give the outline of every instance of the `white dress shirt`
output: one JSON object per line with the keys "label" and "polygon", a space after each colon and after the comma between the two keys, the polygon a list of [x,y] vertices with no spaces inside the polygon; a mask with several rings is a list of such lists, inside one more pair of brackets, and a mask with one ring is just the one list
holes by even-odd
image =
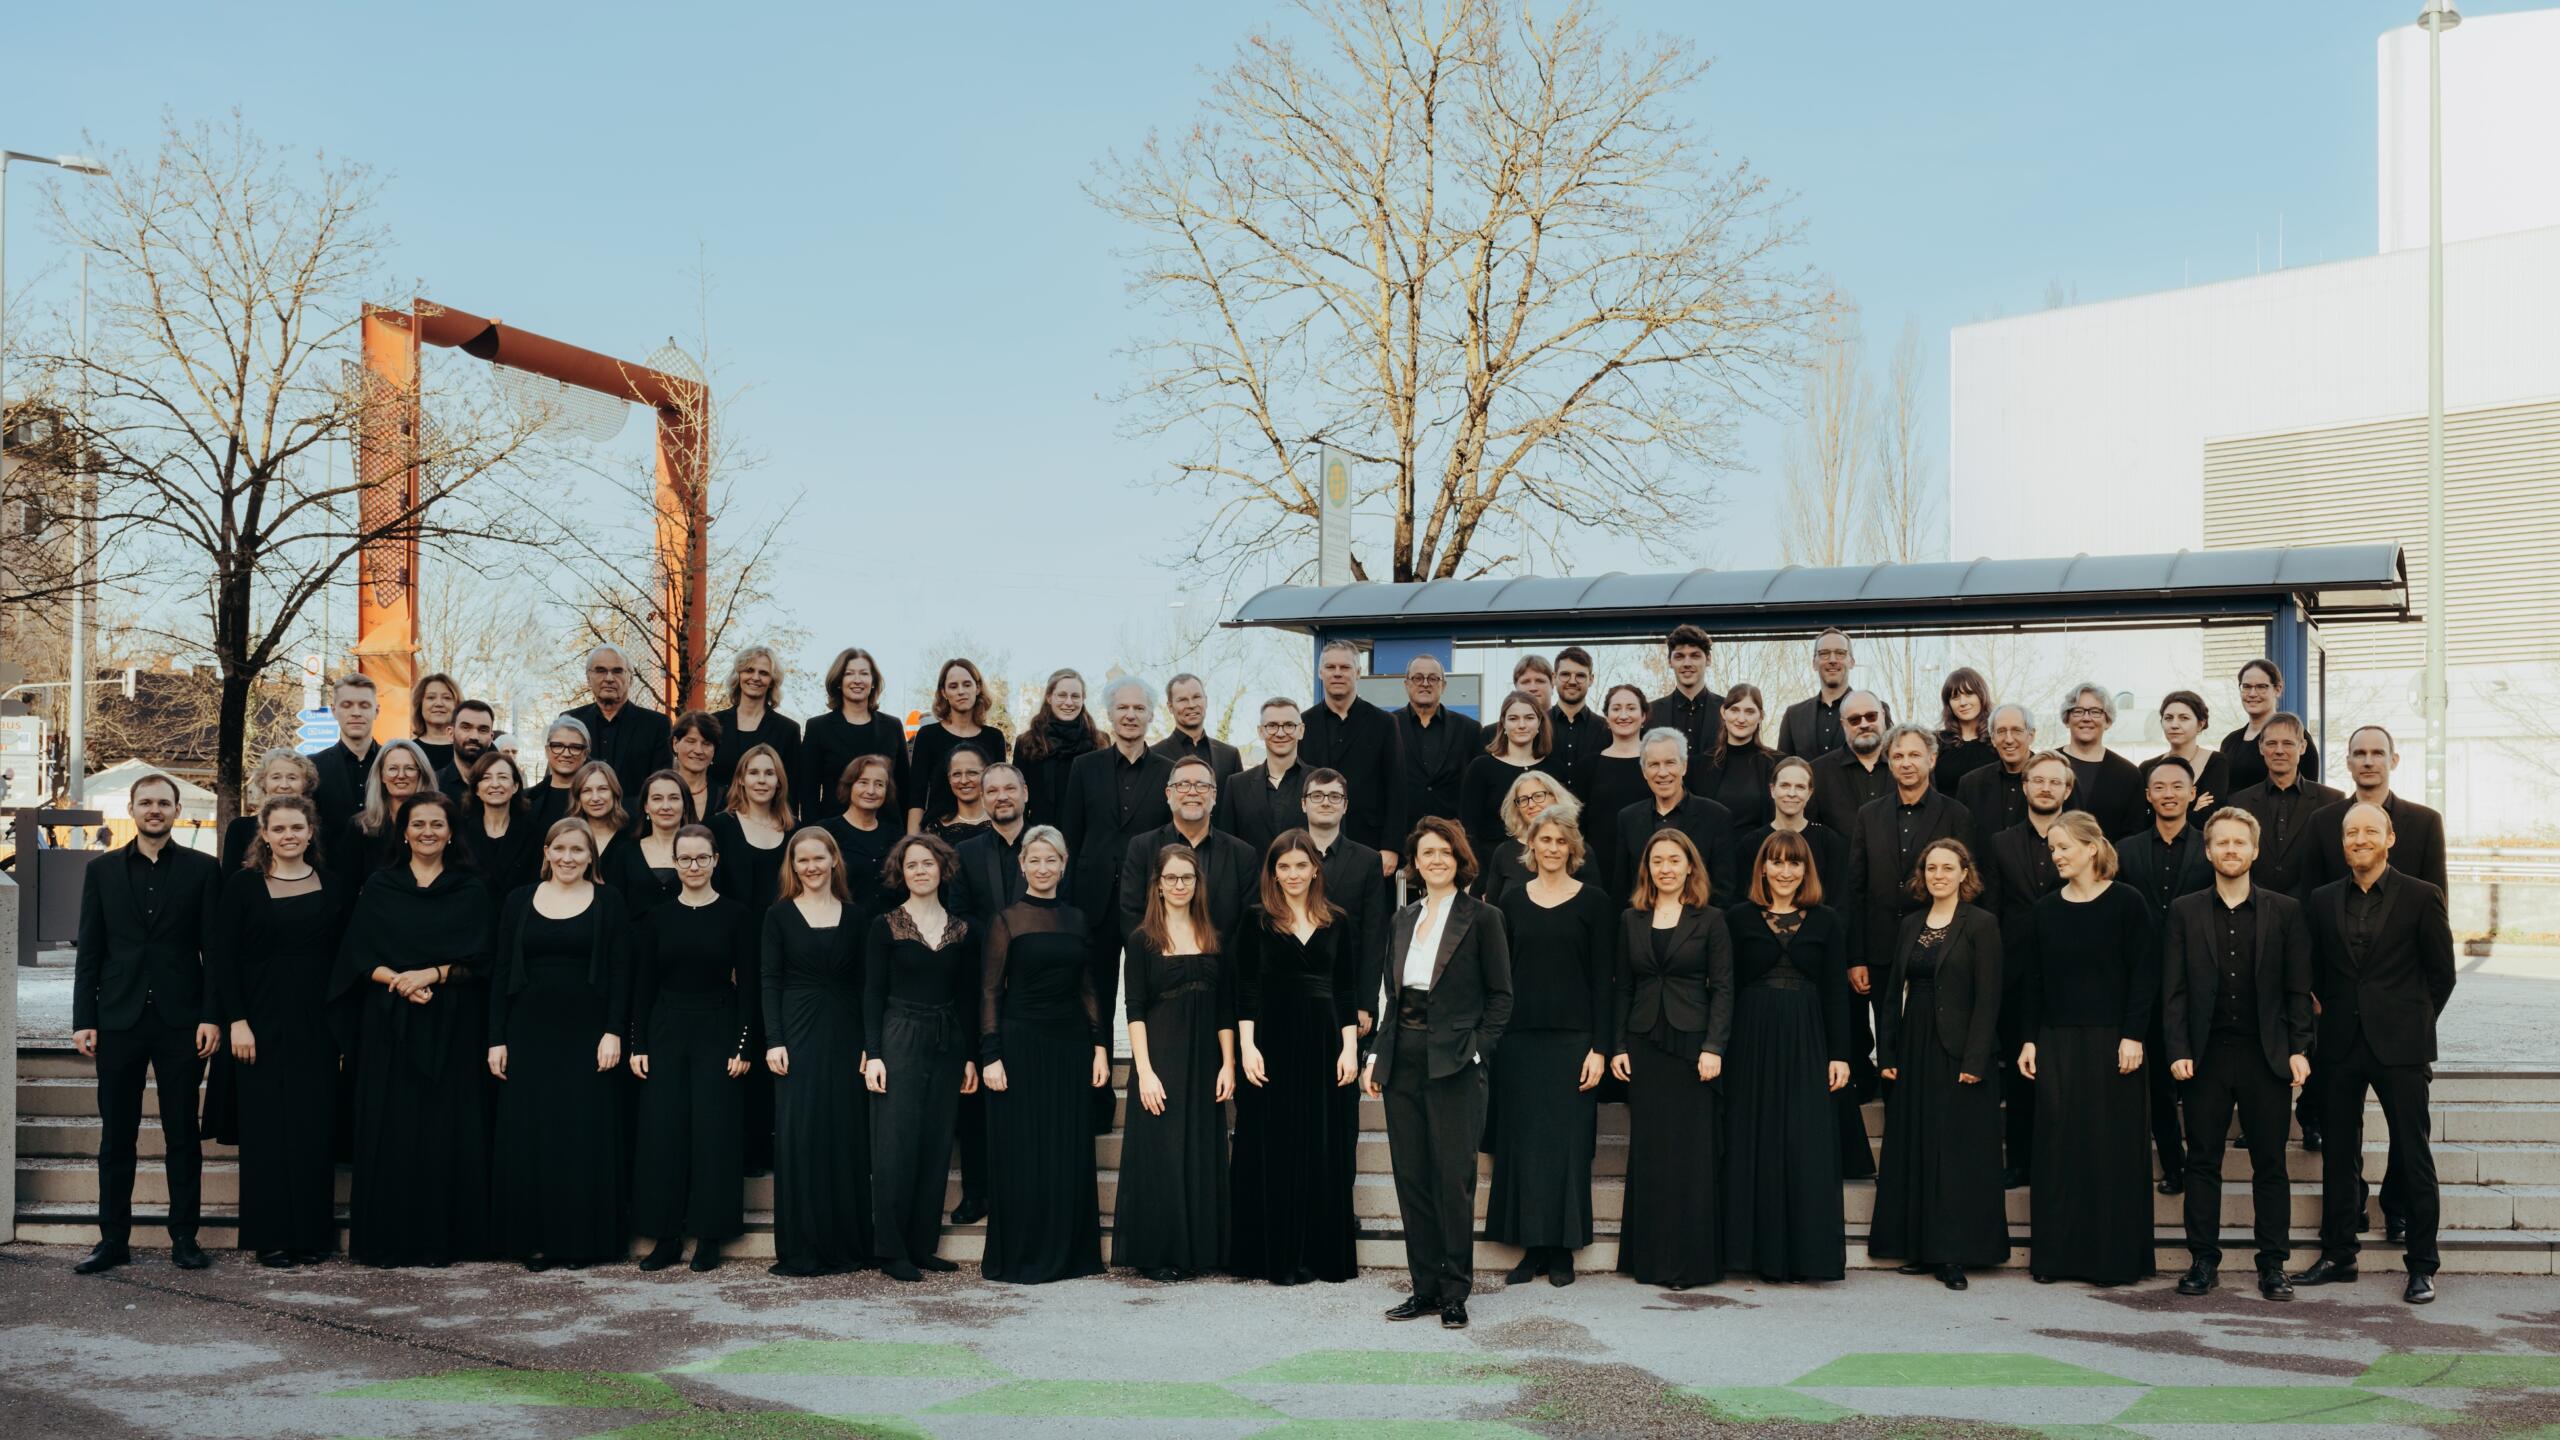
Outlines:
{"label": "white dress shirt", "polygon": [[1441,900],[1424,899],[1402,964],[1401,985],[1406,988],[1428,989],[1433,978],[1440,938],[1444,931],[1455,899],[1454,892],[1449,898]]}

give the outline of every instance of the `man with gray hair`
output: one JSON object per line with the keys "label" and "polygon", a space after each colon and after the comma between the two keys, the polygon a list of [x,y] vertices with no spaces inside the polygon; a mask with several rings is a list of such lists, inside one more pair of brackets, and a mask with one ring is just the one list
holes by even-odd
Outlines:
{"label": "man with gray hair", "polygon": [[1340,771],[1348,787],[1349,809],[1342,826],[1344,834],[1380,852],[1384,874],[1393,874],[1399,866],[1407,821],[1403,811],[1401,745],[1394,720],[1384,711],[1357,695],[1359,649],[1346,639],[1326,642],[1319,654],[1320,701],[1305,714],[1300,756],[1306,765]]}
{"label": "man with gray hair", "polygon": [[1843,741],[1841,748],[1813,760],[1814,786],[1812,813],[1815,820],[1845,837],[1854,836],[1859,809],[1891,792],[1892,777],[1884,765],[1884,735],[1891,722],[1889,710],[1872,690],[1851,690],[1839,704]]}
{"label": "man with gray hair", "polygon": [[2149,809],[2145,801],[2143,779],[2136,765],[2105,746],[2105,735],[2117,716],[2113,695],[2094,681],[2083,681],[2067,692],[2060,713],[2069,737],[2063,751],[2076,773],[2074,808],[2091,812],[2109,838],[2132,833],[2148,823]]}
{"label": "man with gray hair", "polygon": [[2007,702],[1996,707],[1988,718],[1987,729],[1997,762],[1975,768],[1956,782],[1954,796],[1974,818],[1977,835],[1985,842],[2025,821],[2028,809],[2024,783],[2027,766],[2035,751],[2036,727],[2030,712],[2022,705]]}
{"label": "man with gray hair", "polygon": [[1613,821],[1615,842],[1611,855],[1611,874],[1605,878],[1615,903],[1623,904],[1634,892],[1636,875],[1650,837],[1659,830],[1676,829],[1687,835],[1705,862],[1713,905],[1729,906],[1740,894],[1743,881],[1735,851],[1734,826],[1730,810],[1718,802],[1689,792],[1685,786],[1690,757],[1688,738],[1678,727],[1660,726],[1646,730],[1640,742],[1640,769],[1650,795],[1623,808]]}
{"label": "man with gray hair", "polygon": [[646,778],[655,771],[672,767],[672,727],[667,715],[630,701],[635,673],[623,651],[611,644],[601,644],[589,652],[585,673],[593,701],[566,712],[587,727],[591,758],[611,765],[626,797],[644,795]]}
{"label": "man with gray hair", "polygon": [[1203,680],[1188,672],[1175,675],[1165,686],[1164,701],[1174,726],[1168,735],[1153,747],[1156,753],[1173,762],[1193,755],[1210,764],[1219,786],[1242,769],[1240,749],[1208,734],[1206,728],[1208,701]]}
{"label": "man with gray hair", "polygon": [[[1135,677],[1123,677],[1105,686],[1102,698],[1111,744],[1075,757],[1069,766],[1061,807],[1061,827],[1069,849],[1068,898],[1083,917],[1092,937],[1094,989],[1101,1016],[1110,1017],[1119,989],[1122,932],[1119,927],[1121,885],[1146,883],[1144,877],[1124,877],[1122,867],[1130,841],[1172,819],[1167,793],[1174,763],[1148,749],[1145,737],[1154,712],[1151,687]],[[1096,1093],[1097,1134],[1111,1128],[1112,1093],[1107,1086]]]}

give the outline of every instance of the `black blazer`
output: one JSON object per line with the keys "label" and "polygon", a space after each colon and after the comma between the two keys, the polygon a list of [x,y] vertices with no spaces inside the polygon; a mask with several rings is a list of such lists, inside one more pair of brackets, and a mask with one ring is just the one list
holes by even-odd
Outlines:
{"label": "black blazer", "polygon": [[1432,728],[1448,727],[1439,742],[1443,749],[1435,764],[1425,766],[1421,744],[1424,730],[1408,705],[1390,712],[1399,748],[1398,781],[1400,814],[1408,827],[1425,815],[1463,821],[1462,781],[1473,760],[1484,753],[1484,727],[1478,720],[1443,707]]}
{"label": "black blazer", "polygon": [[2127,833],[2149,822],[2150,816],[2140,776],[2132,762],[2108,748],[2097,762],[2081,761],[2066,749],[2061,751],[2075,773],[2075,783],[2065,808],[2091,812],[2107,836]]}
{"label": "black blazer", "polygon": [[1027,888],[1021,870],[1018,843],[1009,843],[991,827],[965,838],[955,849],[958,871],[955,895],[948,899],[949,907],[969,917],[982,937],[989,931],[997,915],[1023,898]]}
{"label": "black blazer", "polygon": [[1241,752],[1234,746],[1204,733],[1201,746],[1192,744],[1176,730],[1150,748],[1169,761],[1179,761],[1187,755],[1197,755],[1210,764],[1214,781],[1222,789],[1226,781],[1242,769]]}
{"label": "black blazer", "polygon": [[[1096,928],[1113,923],[1129,840],[1169,822],[1172,814],[1164,793],[1171,776],[1171,762],[1149,751],[1130,763],[1114,744],[1075,757],[1068,769],[1060,827],[1067,841],[1070,867],[1068,901]],[[1131,803],[1124,813],[1120,801],[1122,770],[1138,769],[1131,786]],[[1133,882],[1143,886],[1143,874]]]}
{"label": "black blazer", "polygon": [[[1778,725],[1776,747],[1780,754],[1813,760],[1830,751],[1816,747],[1817,711],[1821,704],[1819,693],[1794,702],[1787,707]],[[1845,700],[1848,691],[1844,691],[1841,699]],[[1834,732],[1839,729],[1835,719]],[[1832,707],[1836,711],[1838,702]]]}
{"label": "black blazer", "polygon": [[[1456,893],[1436,950],[1428,1007],[1428,1079],[1442,1079],[1491,1062],[1512,1010],[1513,990],[1507,935],[1499,912],[1476,897]],[[1426,902],[1418,900],[1398,910],[1392,922],[1387,964],[1389,994],[1397,988],[1395,980]],[[1393,1060],[1395,1019],[1390,1005],[1368,1040],[1375,1084],[1383,1091],[1388,1084]]]}
{"label": "black blazer", "polygon": [[[1808,821],[1800,835],[1814,855],[1814,869],[1822,886],[1826,906],[1837,907],[1844,922],[1854,909],[1849,890],[1849,849],[1846,837],[1817,822]],[[1773,825],[1763,824],[1745,833],[1736,841],[1735,860],[1737,874],[1735,890],[1724,898],[1730,910],[1745,905],[1761,848],[1775,832]]]}
{"label": "black blazer", "polygon": [[1260,763],[1227,778],[1212,816],[1214,828],[1243,840],[1260,858],[1281,833],[1306,824],[1302,798],[1307,765],[1293,762],[1276,787],[1269,781],[1267,768]]}
{"label": "black blazer", "polygon": [[[2264,1057],[2276,1077],[2290,1080],[2289,1056],[2310,1053],[2314,1038],[2312,997],[2313,977],[2310,931],[2299,902],[2262,887],[2252,887],[2256,957],[2254,978],[2259,1034]],[[2209,891],[2181,896],[2171,904],[2167,925],[2168,947],[2164,971],[2163,1028],[2168,1062],[2198,1060],[2208,1046],[2219,981],[2214,936],[2225,910],[2219,894]]]}
{"label": "black blazer", "polygon": [[[1849,883],[1840,903],[1856,910],[1851,966],[1880,967],[1893,951],[1896,929],[1904,916],[1926,906],[1924,901],[1912,897],[1909,888],[1910,875],[1901,868],[1899,797],[1891,794],[1860,809],[1849,837]],[[1948,837],[1971,846],[1971,820],[1962,805],[1933,788],[1924,794],[1914,821],[1913,855],[1931,841]]]}
{"label": "black blazer", "polygon": [[1848,1064],[1854,1047],[1851,991],[1847,983],[1849,925],[1841,912],[1825,904],[1807,907],[1794,938],[1782,948],[1769,924],[1768,912],[1758,905],[1746,903],[1727,910],[1736,989],[1747,988],[1782,962],[1805,974],[1815,985],[1820,1001],[1827,1059]]}
{"label": "black blazer", "polygon": [[1408,820],[1403,809],[1401,747],[1397,725],[1387,712],[1355,695],[1346,715],[1339,717],[1320,699],[1304,713],[1304,730],[1299,757],[1301,765],[1335,770],[1345,777],[1347,800],[1344,833],[1380,851],[1401,851],[1406,844]]}
{"label": "black blazer", "polygon": [[1347,928],[1342,943],[1355,955],[1356,1009],[1375,1017],[1385,1012],[1378,1007],[1391,928],[1391,905],[1379,851],[1344,837],[1339,837],[1324,855],[1321,870],[1326,899],[1344,913],[1338,922]]}
{"label": "black blazer", "polygon": [[2259,855],[2251,870],[2254,885],[2279,891],[2301,902],[2319,882],[2313,820],[2326,808],[2344,798],[2338,790],[2297,777],[2293,821],[2280,847],[2275,841],[2273,793],[2266,784],[2245,787],[2226,800],[2226,806],[2247,811],[2261,822]]}
{"label": "black blazer", "polygon": [[1878,763],[1870,770],[1860,764],[1845,746],[1811,762],[1813,790],[1808,812],[1812,819],[1852,839],[1853,846],[1858,811],[1873,800],[1893,794],[1894,782],[1879,753]]}
{"label": "black blazer", "polygon": [[1633,1041],[1665,1025],[1685,1043],[1682,1054],[1725,1053],[1730,1040],[1734,998],[1733,946],[1722,909],[1712,905],[1684,909],[1672,931],[1667,956],[1656,959],[1651,910],[1630,908],[1621,915],[1616,971],[1613,1053],[1626,1053]]}
{"label": "black blazer", "polygon": [[1958,780],[1952,793],[1972,818],[1977,843],[1974,847],[1978,864],[1999,834],[2027,820],[2022,774],[2013,774],[1996,758],[1992,763],[1974,768]]}
{"label": "black blazer", "polygon": [[[1934,1038],[1946,1054],[1958,1060],[1960,1072],[1987,1080],[1992,1073],[1993,1050],[2002,1004],[2003,949],[1997,920],[1988,912],[1972,904],[1958,904],[1935,978]],[[1907,1014],[1907,974],[1918,937],[1926,925],[1927,911],[1923,909],[1903,918],[1896,936],[1888,978],[1875,1006],[1878,1067],[1898,1070],[1904,1046],[1928,1035],[1927,1023]]]}
{"label": "black blazer", "polygon": [[[2448,890],[2445,838],[2440,814],[2429,807],[2394,793],[2388,796],[2383,807],[2391,818],[2393,833],[2388,862],[2392,870],[2423,881],[2441,891]],[[2349,871],[2341,848],[2345,815],[2355,800],[2348,795],[2313,814],[2309,827],[2315,848],[2309,883],[2315,887],[2348,878]]]}
{"label": "black blazer", "polygon": [[2456,984],[2455,958],[2443,890],[2388,867],[2380,884],[2387,890],[2384,912],[2365,964],[2357,966],[2346,941],[2346,893],[2352,877],[2318,887],[2307,907],[2312,939],[2319,1053],[2332,1058],[2345,1055],[2361,1032],[2375,1058],[2385,1065],[2431,1064],[2437,1057],[2436,1022]]}
{"label": "black blazer", "polygon": [[[1195,847],[1202,859],[1199,899],[1204,903],[1222,945],[1232,948],[1248,907],[1258,899],[1260,857],[1241,840],[1211,828]],[[1118,897],[1120,934],[1124,937],[1134,934],[1144,919],[1148,881],[1160,850],[1171,844],[1191,844],[1172,823],[1134,836],[1127,844],[1121,871],[1124,878]]]}
{"label": "black blazer", "polygon": [[147,917],[137,905],[130,866],[142,863],[133,840],[97,858],[85,868],[76,946],[73,1003],[74,1030],[125,1030],[140,1023],[147,1003],[165,1026],[188,1029],[217,1020],[215,999],[204,982],[203,954],[221,891],[221,868],[218,858],[186,848],[173,838],[161,849],[158,910]]}
{"label": "black blazer", "polygon": [[[2119,859],[2118,882],[2128,884],[2148,902],[2160,893],[2161,869],[2171,863],[2170,848],[2160,840],[2155,824],[2146,824],[2138,831],[2113,840]],[[2177,863],[2177,873],[2167,879],[2170,902],[2213,886],[2214,876],[2201,830],[2190,820],[2189,841]],[[2165,910],[2158,917],[2165,923]]]}
{"label": "black blazer", "polygon": [[1630,899],[1649,838],[1660,829],[1678,829],[1688,836],[1699,851],[1708,872],[1713,903],[1719,906],[1735,903],[1741,896],[1740,873],[1730,812],[1722,805],[1698,795],[1686,794],[1668,815],[1659,812],[1655,798],[1651,794],[1622,810],[1616,818],[1610,862],[1615,873],[1605,878],[1613,900],[1623,905]]}

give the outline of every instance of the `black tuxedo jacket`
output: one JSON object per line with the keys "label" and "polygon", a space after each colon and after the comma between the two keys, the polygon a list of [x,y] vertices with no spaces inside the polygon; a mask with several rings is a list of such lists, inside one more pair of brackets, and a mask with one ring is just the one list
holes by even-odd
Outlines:
{"label": "black tuxedo jacket", "polygon": [[1334,769],[1346,778],[1347,802],[1343,830],[1349,837],[1378,850],[1403,850],[1410,821],[1403,810],[1401,746],[1398,729],[1390,714],[1356,695],[1344,716],[1339,717],[1320,699],[1304,713],[1304,732],[1298,760],[1305,766]]}
{"label": "black tuxedo jacket", "polygon": [[1325,852],[1321,869],[1325,898],[1344,913],[1339,923],[1347,927],[1341,942],[1354,953],[1358,1008],[1374,1017],[1382,1014],[1379,1003],[1390,930],[1391,906],[1379,851],[1339,836],[1330,850]]}
{"label": "black tuxedo jacket", "polygon": [[2226,800],[2225,806],[2247,811],[2260,821],[2261,829],[2258,858],[2252,867],[2252,883],[2302,901],[2319,882],[2314,820],[2324,809],[2344,798],[2338,790],[2297,777],[2293,821],[2280,846],[2276,843],[2273,793],[2265,783],[2243,788]]}
{"label": "black tuxedo jacket", "polygon": [[[2441,891],[2448,890],[2445,840],[2441,816],[2429,807],[2394,793],[2388,796],[2383,807],[2391,817],[2393,834],[2388,863],[2395,871],[2423,881]],[[2345,814],[2355,800],[2347,795],[2314,813],[2309,828],[2315,849],[2310,884],[2317,886],[2345,879],[2349,873],[2343,853],[2342,839]]]}
{"label": "black tuxedo jacket", "polygon": [[[1427,1054],[1429,1078],[1440,1079],[1458,1074],[1472,1065],[1489,1066],[1511,1015],[1513,1000],[1512,970],[1506,934],[1499,910],[1474,897],[1458,891],[1440,935],[1429,989]],[[1391,997],[1397,992],[1399,972],[1425,902],[1417,901],[1398,910],[1391,925],[1385,993]],[[1393,1060],[1394,1004],[1389,1002],[1368,1040],[1375,1082],[1382,1092],[1388,1085]]]}
{"label": "black tuxedo jacket", "polygon": [[[1123,881],[1122,868],[1132,838],[1170,822],[1171,814],[1164,792],[1171,777],[1171,762],[1149,751],[1131,763],[1114,744],[1077,756],[1070,764],[1060,811],[1070,859],[1069,901],[1098,932],[1114,922]],[[1141,772],[1130,781],[1130,805],[1124,810],[1120,802],[1122,771],[1133,768]],[[1143,887],[1148,878],[1142,872],[1127,883]]]}
{"label": "black tuxedo jacket", "polygon": [[1629,908],[1621,914],[1616,970],[1613,1053],[1625,1053],[1631,1045],[1661,1025],[1680,1033],[1695,1045],[1686,1054],[1725,1053],[1731,1036],[1735,995],[1731,938],[1722,909],[1714,905],[1685,908],[1672,930],[1667,956],[1656,958],[1651,910]]}
{"label": "black tuxedo jacket", "polygon": [[1846,746],[1812,761],[1813,791],[1808,811],[1812,819],[1854,840],[1857,814],[1867,803],[1893,793],[1892,776],[1880,757],[1871,771],[1858,763]]}
{"label": "black tuxedo jacket", "polygon": [[1023,898],[1027,890],[1020,864],[1018,842],[1009,842],[991,827],[966,837],[956,848],[958,867],[957,895],[952,897],[951,908],[969,917],[980,934],[984,934],[997,914]]}
{"label": "black tuxedo jacket", "polygon": [[[1903,917],[1926,904],[1909,893],[1910,874],[1902,869],[1898,796],[1891,794],[1860,809],[1849,837],[1849,882],[1841,908],[1856,907],[1851,965],[1881,967],[1893,952],[1896,931]],[[1960,803],[1931,788],[1919,803],[1911,849],[1915,858],[1925,844],[1941,838],[1952,838],[1971,847],[1971,819]]]}
{"label": "black tuxedo jacket", "polygon": [[1687,793],[1668,815],[1660,812],[1651,794],[1624,808],[1616,819],[1611,864],[1616,873],[1606,878],[1614,901],[1623,904],[1631,896],[1647,842],[1658,829],[1678,829],[1689,837],[1706,863],[1713,903],[1719,907],[1737,902],[1741,896],[1740,873],[1730,812],[1718,802]]}
{"label": "black tuxedo jacket", "polygon": [[2352,877],[2317,887],[2308,906],[2314,961],[2313,991],[2320,1005],[2317,1024],[2319,1053],[2330,1058],[2345,1055],[2361,1032],[2375,1058],[2385,1065],[2431,1064],[2437,1057],[2436,1022],[2456,984],[2455,958],[2443,890],[2388,867],[2380,884],[2387,889],[2384,912],[2363,965],[2356,964],[2346,939],[2346,893]]}
{"label": "black tuxedo jacket", "polygon": [[1885,1069],[1899,1069],[1907,1047],[1935,1040],[1947,1055],[1957,1058],[1961,1072],[1987,1080],[1992,1073],[1994,1045],[2002,1012],[2003,952],[1997,919],[1974,904],[1959,904],[1935,977],[1935,1009],[1933,1018],[1906,1014],[1909,963],[1928,915],[1925,908],[1904,917],[1895,935],[1888,978],[1876,998],[1877,1065]]}
{"label": "black tuxedo jacket", "polygon": [[72,1022],[75,1030],[126,1030],[141,1022],[147,1004],[166,1026],[188,1029],[217,1020],[214,998],[204,983],[203,954],[222,885],[218,858],[185,848],[173,839],[161,851],[157,910],[147,916],[138,902],[131,867],[144,864],[131,841],[94,860],[85,870],[76,948]]}
{"label": "black tuxedo jacket", "polygon": [[1977,842],[1974,846],[1978,863],[1985,863],[1983,853],[1992,847],[1999,835],[2028,819],[2022,775],[2010,773],[1996,758],[1992,763],[1975,768],[1959,779],[1952,794],[1972,818]]}
{"label": "black tuxedo jacket", "polygon": [[1287,830],[1306,826],[1302,797],[1307,766],[1293,762],[1276,787],[1269,780],[1266,766],[1257,764],[1225,779],[1212,819],[1214,828],[1243,840],[1259,858],[1267,853],[1272,842]]}
{"label": "black tuxedo jacket", "polygon": [[1242,769],[1241,753],[1237,747],[1205,734],[1199,744],[1192,743],[1177,730],[1155,744],[1150,750],[1171,762],[1180,760],[1186,756],[1195,755],[1211,764],[1213,780],[1222,790],[1226,781]]}
{"label": "black tuxedo jacket", "polygon": [[[1203,861],[1200,897],[1222,944],[1233,944],[1246,910],[1257,899],[1260,858],[1241,840],[1211,828],[1195,848]],[[1172,823],[1138,835],[1128,842],[1121,872],[1124,878],[1118,897],[1121,936],[1133,934],[1143,920],[1148,885],[1158,853],[1170,844],[1191,844]]]}
{"label": "black tuxedo jacket", "polygon": [[[1817,712],[1822,702],[1818,693],[1790,704],[1784,712],[1778,727],[1776,747],[1780,754],[1812,760],[1830,752],[1817,746]],[[1836,734],[1839,728],[1835,722],[1834,729]]]}
{"label": "black tuxedo jacket", "polygon": [[[2155,824],[2146,824],[2138,831],[2113,840],[2119,859],[2118,881],[2132,887],[2148,901],[2160,893],[2161,870],[2171,863],[2170,848],[2160,840]],[[2207,857],[2204,836],[2191,822],[2183,855],[2177,858],[2177,874],[2168,879],[2168,894],[2171,902],[2213,885],[2214,873]],[[2166,914],[2157,915],[2165,925]]]}
{"label": "black tuxedo jacket", "polygon": [[1391,713],[1398,744],[1399,813],[1408,827],[1425,815],[1463,821],[1461,789],[1466,771],[1475,758],[1484,753],[1484,729],[1479,721],[1443,707],[1431,728],[1450,727],[1437,738],[1442,750],[1435,764],[1425,766],[1422,747],[1423,728],[1408,705]]}
{"label": "black tuxedo jacket", "polygon": [[[2312,941],[2302,906],[2289,897],[2254,885],[2256,963],[2254,981],[2260,1040],[2265,1059],[2277,1078],[2290,1079],[2289,1056],[2310,1053],[2314,1038]],[[2167,925],[2168,947],[2164,971],[2163,1030],[2168,1062],[2199,1060],[2208,1046],[2219,981],[2214,939],[2224,908],[2218,893],[2209,890],[2180,896],[2170,907]]]}

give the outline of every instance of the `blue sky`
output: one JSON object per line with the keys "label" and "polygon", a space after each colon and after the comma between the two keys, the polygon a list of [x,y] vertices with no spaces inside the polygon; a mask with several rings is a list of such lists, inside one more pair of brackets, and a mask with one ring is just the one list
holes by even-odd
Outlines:
{"label": "blue sky", "polygon": [[[849,642],[898,658],[944,633],[1001,638],[1024,670],[1108,666],[1115,626],[1163,612],[1182,579],[1151,564],[1197,516],[1132,485],[1164,457],[1118,435],[1116,350],[1133,331],[1113,225],[1080,192],[1097,158],[1191,119],[1205,80],[1255,24],[1286,23],[1277,5],[1127,2],[1111,5],[426,6],[47,6],[11,17],[0,145],[26,150],[150,148],[163,107],[188,120],[239,109],[272,142],[359,158],[382,170],[399,275],[443,301],[633,358],[694,329],[697,254],[713,273],[712,338],[729,384],[747,387],[729,420],[766,457],[746,502],[805,488],[781,587],[815,632],[814,660]],[[1604,0],[1623,31],[1684,34],[1716,64],[1685,104],[1700,131],[1795,195],[1804,255],[1860,302],[1879,349],[1916,322],[1941,394],[1949,326],[2040,307],[2053,283],[2088,300],[2238,275],[2288,265],[2373,251],[2375,39],[2415,15],[2418,0],[2287,0],[2224,6],[1947,6]],[[1699,564],[1771,564],[1780,420],[1745,427],[1754,472],[1722,477],[1727,504],[1695,537]],[[47,304],[72,274],[37,226],[34,172],[13,180],[11,288]],[[1580,550],[1586,570],[1638,562],[1596,541]],[[1932,445],[1943,447],[1943,400],[1931,407]]]}

